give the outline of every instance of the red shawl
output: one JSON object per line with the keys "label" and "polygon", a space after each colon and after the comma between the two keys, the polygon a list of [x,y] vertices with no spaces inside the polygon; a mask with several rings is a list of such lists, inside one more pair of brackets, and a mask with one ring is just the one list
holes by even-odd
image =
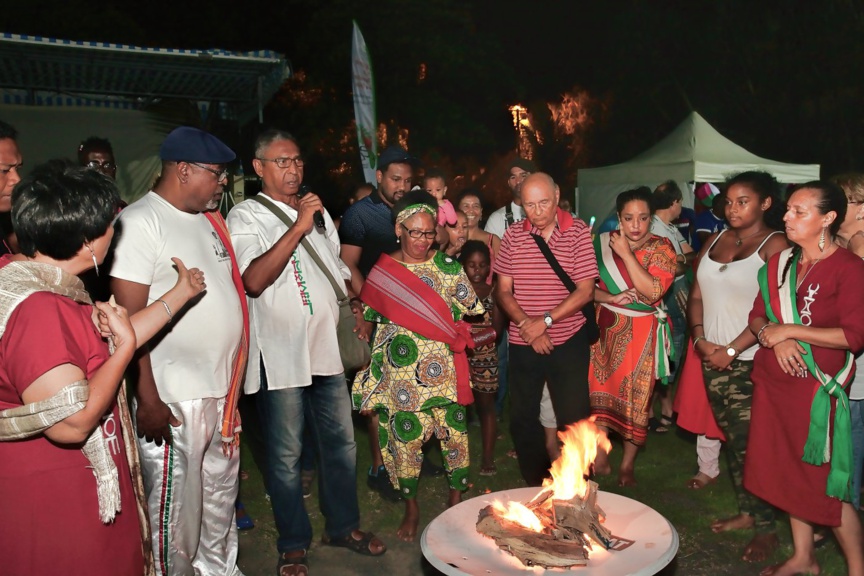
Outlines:
{"label": "red shawl", "polygon": [[221,431],[224,451],[228,454],[239,444],[239,433],[242,429],[238,409],[238,402],[245,376],[249,352],[249,334],[250,328],[248,308],[245,291],[237,260],[224,219],[218,211],[205,212],[205,214],[230,256],[232,267],[232,278],[240,300],[243,319],[243,330],[239,347],[233,360],[232,367],[231,379],[224,409]]}
{"label": "red shawl", "polygon": [[390,256],[383,254],[367,276],[360,295],[363,302],[391,321],[430,340],[442,342],[448,345],[453,353],[457,382],[457,402],[466,406],[474,401],[470,386],[470,369],[465,349],[474,347],[469,325],[462,321],[454,322],[450,306],[440,295]]}

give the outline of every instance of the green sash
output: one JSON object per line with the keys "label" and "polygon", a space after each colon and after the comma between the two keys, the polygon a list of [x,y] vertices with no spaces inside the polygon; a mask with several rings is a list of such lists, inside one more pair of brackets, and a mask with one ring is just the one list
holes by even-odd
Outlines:
{"label": "green sash", "polygon": [[[656,307],[639,302],[633,302],[625,305],[614,305],[600,304],[615,312],[632,316],[641,316],[654,315],[658,320],[655,334],[654,363],[655,378],[659,380],[664,384],[668,384],[671,370],[670,362],[674,360],[674,351],[671,345],[671,328],[668,322],[666,313],[661,304]],[[609,293],[615,296],[633,287],[632,281],[626,273],[626,268],[622,260],[614,252],[609,245],[610,232],[605,232],[596,236],[593,242],[598,264],[600,278]]]}
{"label": "green sash", "polygon": [[[826,486],[826,495],[846,501],[851,501],[850,485],[852,476],[851,469],[852,454],[851,423],[848,397],[842,386],[849,381],[854,370],[854,356],[847,350],[844,366],[837,375],[831,376],[824,373],[815,362],[810,343],[797,341],[805,350],[803,359],[809,371],[821,384],[812,401],[809,430],[802,459],[806,463],[818,466],[830,461],[831,467]],[[800,252],[792,257],[790,248],[781,252],[776,263],[770,261],[758,272],[758,280],[768,319],[776,323],[787,323],[802,324],[797,305],[796,287],[797,283],[797,268]],[[837,399],[834,421],[833,447],[830,436],[830,424],[831,396]],[[780,288],[783,272],[790,257],[793,258],[786,285]],[[777,294],[776,301],[772,302],[771,294]]]}

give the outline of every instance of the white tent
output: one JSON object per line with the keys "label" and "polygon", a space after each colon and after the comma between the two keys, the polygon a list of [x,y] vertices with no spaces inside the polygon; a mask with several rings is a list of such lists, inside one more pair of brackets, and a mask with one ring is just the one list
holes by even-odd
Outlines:
{"label": "white tent", "polygon": [[723,182],[729,175],[746,170],[764,170],[771,173],[782,183],[802,183],[819,178],[819,164],[804,165],[779,162],[756,156],[723,136],[696,112],[692,112],[672,133],[649,149],[625,163],[578,171],[580,217],[587,222],[594,215],[599,223],[614,211],[615,199],[620,192],[644,185],[653,188],[667,180],[676,180],[684,194],[684,205],[693,207],[693,188],[695,182]]}

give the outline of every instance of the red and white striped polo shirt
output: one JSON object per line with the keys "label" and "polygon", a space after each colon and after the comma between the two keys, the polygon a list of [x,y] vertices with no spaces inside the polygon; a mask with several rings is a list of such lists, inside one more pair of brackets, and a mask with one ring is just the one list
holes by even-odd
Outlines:
{"label": "red and white striped polo shirt", "polygon": [[[512,278],[515,299],[528,316],[541,316],[561,303],[569,293],[531,236],[541,234],[527,219],[509,227],[505,233],[500,250],[494,261],[494,273]],[[573,218],[569,213],[558,208],[557,213],[557,223],[548,242],[552,252],[570,278],[575,282],[597,278],[598,270],[589,229],[583,221]],[[586,321],[580,311],[571,316],[553,323],[548,332],[554,346],[563,344],[579,330]],[[510,344],[527,345],[521,337],[515,323],[511,323],[509,329]]]}

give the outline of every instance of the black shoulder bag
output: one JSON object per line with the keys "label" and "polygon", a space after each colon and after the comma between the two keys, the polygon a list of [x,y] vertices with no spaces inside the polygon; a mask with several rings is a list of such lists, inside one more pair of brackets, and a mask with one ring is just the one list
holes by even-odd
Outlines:
{"label": "black shoulder bag", "polygon": [[[541,236],[532,234],[532,237],[547,260],[548,263],[555,272],[567,290],[571,293],[576,290],[576,286],[572,279],[569,277],[555,257],[547,243]],[[581,310],[586,321],[582,329],[589,343],[592,344],[599,340],[599,330],[596,320],[593,297],[592,300],[585,304]]]}

